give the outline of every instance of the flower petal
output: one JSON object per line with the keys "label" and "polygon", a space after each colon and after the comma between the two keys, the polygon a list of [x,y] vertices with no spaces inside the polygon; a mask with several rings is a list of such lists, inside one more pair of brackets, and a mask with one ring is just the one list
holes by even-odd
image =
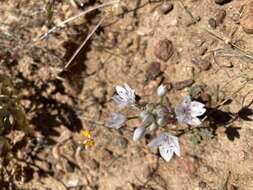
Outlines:
{"label": "flower petal", "polygon": [[124,84],[126,90],[128,95],[128,99],[129,97],[133,102],[132,103],[136,102],[135,101],[135,90],[131,89],[128,84]]}
{"label": "flower petal", "polygon": [[141,139],[144,135],[146,130],[144,127],[139,127],[135,129],[133,136],[133,141],[137,141]]}
{"label": "flower petal", "polygon": [[197,126],[201,125],[201,120],[199,118],[195,117],[192,117],[185,119],[185,123],[186,123],[193,126]]}
{"label": "flower petal", "polygon": [[206,111],[206,109],[204,107],[205,105],[199,102],[195,101],[194,101],[190,103],[192,104],[190,106],[191,112],[191,116],[195,117],[203,115]]}
{"label": "flower petal", "polygon": [[172,157],[174,152],[173,149],[172,149],[168,146],[160,146],[159,149],[160,154],[163,159],[168,162],[169,161],[170,161]]}
{"label": "flower petal", "polygon": [[111,98],[118,104],[118,107],[122,109],[123,108],[127,106],[128,106],[127,102],[124,101],[120,96],[116,95]]}
{"label": "flower petal", "polygon": [[119,96],[125,101],[129,98],[128,97],[127,90],[121,86],[116,86],[116,91]]}
{"label": "flower petal", "polygon": [[111,114],[111,116],[107,122],[105,126],[109,128],[113,128],[118,129],[124,125],[126,120],[126,118],[123,114],[119,113],[115,113],[115,112]]}
{"label": "flower petal", "polygon": [[165,142],[166,138],[166,133],[161,133],[158,137],[152,140],[148,145],[148,147],[152,148],[160,146]]}
{"label": "flower petal", "polygon": [[171,145],[173,145],[173,150],[177,156],[180,156],[181,154],[180,147],[178,139],[178,137],[170,135]]}

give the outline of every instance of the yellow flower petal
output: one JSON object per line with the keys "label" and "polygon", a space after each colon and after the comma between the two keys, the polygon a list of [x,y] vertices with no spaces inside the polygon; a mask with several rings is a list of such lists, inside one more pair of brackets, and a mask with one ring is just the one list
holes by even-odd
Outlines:
{"label": "yellow flower petal", "polygon": [[83,132],[83,136],[87,138],[91,138],[91,132],[88,130],[84,130]]}

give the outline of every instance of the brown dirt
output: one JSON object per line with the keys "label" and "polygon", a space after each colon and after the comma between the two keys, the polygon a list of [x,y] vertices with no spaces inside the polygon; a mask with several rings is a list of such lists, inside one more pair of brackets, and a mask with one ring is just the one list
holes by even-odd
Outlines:
{"label": "brown dirt", "polygon": [[[75,7],[70,1],[55,1],[53,21],[47,21],[44,1],[9,1],[0,1],[0,44],[10,52],[8,59],[15,59],[9,65],[0,67],[2,71],[22,81],[20,91],[22,102],[37,133],[43,139],[42,148],[37,151],[32,161],[42,169],[35,168],[30,179],[13,181],[17,187],[30,190],[34,189],[43,190],[47,189],[60,190],[70,189],[133,190],[189,190],[206,189],[249,190],[253,189],[253,131],[251,119],[242,117],[229,124],[221,122],[224,127],[217,128],[215,139],[202,142],[198,145],[192,145],[189,136],[185,135],[180,138],[182,156],[173,158],[169,163],[164,162],[154,150],[150,150],[145,146],[149,140],[144,138],[139,144],[132,141],[133,126],[129,125],[120,131],[110,130],[101,125],[111,113],[117,109],[115,104],[111,100],[116,85],[127,83],[140,95],[155,101],[155,90],[161,79],[160,75],[153,80],[145,83],[147,69],[154,62],[160,62],[164,82],[173,84],[179,81],[194,79],[195,83],[203,85],[212,98],[211,106],[215,106],[219,100],[226,99],[243,86],[241,90],[231,97],[232,103],[221,107],[224,113],[238,113],[243,106],[251,105],[253,88],[252,60],[232,49],[228,42],[234,43],[246,51],[253,52],[253,36],[244,32],[238,21],[242,10],[247,0],[235,0],[223,5],[216,5],[213,0],[185,0],[183,8],[181,1],[171,1],[173,8],[169,13],[163,14],[160,10],[163,1],[136,1],[128,0],[122,1],[122,6],[108,7],[102,10],[81,18],[49,35],[47,39],[34,42],[35,39],[56,24],[80,12],[82,8]],[[100,30],[95,33],[66,71],[59,73],[92,28],[105,15],[107,16]],[[79,151],[77,144],[83,140],[80,129],[88,129],[92,131],[96,145],[90,149]],[[172,41],[174,53],[161,61],[157,55],[157,44],[164,39]],[[170,90],[168,97],[175,106],[187,92],[187,87],[182,90]],[[226,18],[217,24],[216,30],[208,25],[210,17],[216,19],[219,10],[226,10]],[[211,68],[206,69],[191,62],[195,58],[203,59],[211,64]],[[84,8],[95,6],[95,1],[87,0]],[[60,143],[65,134],[70,134],[67,139]],[[126,9],[123,15],[116,15]],[[249,106],[247,113],[252,116]],[[208,31],[219,36],[217,38]],[[222,119],[222,114],[217,117]]]}

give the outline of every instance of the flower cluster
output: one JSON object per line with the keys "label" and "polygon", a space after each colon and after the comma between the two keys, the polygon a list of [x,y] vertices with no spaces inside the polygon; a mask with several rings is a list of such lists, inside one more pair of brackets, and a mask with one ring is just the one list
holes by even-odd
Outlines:
{"label": "flower cluster", "polygon": [[[184,124],[192,126],[197,126],[201,125],[201,121],[198,117],[203,115],[206,112],[205,105],[201,103],[196,101],[192,101],[191,97],[189,96],[184,97],[181,103],[173,108],[169,106],[164,103],[164,99],[166,95],[167,91],[166,85],[160,85],[157,89],[157,94],[160,99],[159,103],[151,103],[139,104],[136,100],[136,96],[135,91],[129,85],[125,84],[122,86],[116,86],[117,95],[113,96],[112,98],[117,104],[121,111],[124,108],[130,107],[134,106],[140,110],[137,116],[126,117],[126,116],[119,112],[112,113],[105,126],[109,128],[118,129],[124,126],[128,120],[135,119],[141,119],[141,124],[133,131],[133,141],[139,141],[147,132],[151,132],[155,130],[170,131],[170,125],[175,124],[176,120],[180,124]],[[173,135],[168,132],[161,132],[159,136],[151,141],[148,145],[148,147],[153,148],[158,147],[161,156],[166,162],[172,159],[174,153],[178,156],[180,156],[180,149],[178,137]]]}

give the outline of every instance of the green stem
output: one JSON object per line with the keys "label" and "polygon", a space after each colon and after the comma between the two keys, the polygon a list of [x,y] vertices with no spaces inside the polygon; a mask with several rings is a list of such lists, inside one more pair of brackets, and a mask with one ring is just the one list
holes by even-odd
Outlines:
{"label": "green stem", "polygon": [[127,117],[127,120],[139,119],[139,116],[129,116],[131,117]]}
{"label": "green stem", "polygon": [[160,105],[163,105],[164,100],[164,96],[162,96],[160,100]]}

